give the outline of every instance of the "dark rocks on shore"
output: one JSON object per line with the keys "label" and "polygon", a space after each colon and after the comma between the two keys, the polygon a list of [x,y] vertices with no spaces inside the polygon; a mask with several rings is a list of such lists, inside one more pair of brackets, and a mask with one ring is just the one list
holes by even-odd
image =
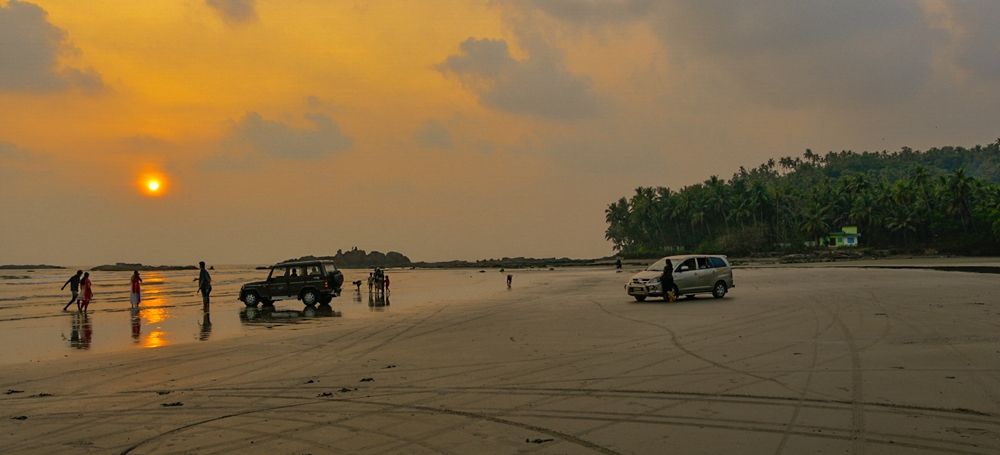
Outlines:
{"label": "dark rocks on shore", "polygon": [[198,266],[191,265],[181,266],[150,266],[137,263],[117,263],[113,265],[103,265],[92,268],[91,271],[166,271],[189,270],[199,270]]}
{"label": "dark rocks on shore", "polygon": [[0,270],[17,270],[40,269],[66,269],[62,266],[44,265],[0,265]]}

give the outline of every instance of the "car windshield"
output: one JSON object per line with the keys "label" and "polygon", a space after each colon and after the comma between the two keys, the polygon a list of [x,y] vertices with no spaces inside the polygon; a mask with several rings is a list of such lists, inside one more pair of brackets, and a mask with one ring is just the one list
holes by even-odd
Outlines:
{"label": "car windshield", "polygon": [[654,263],[648,267],[647,267],[646,271],[656,271],[661,272],[664,270],[666,263],[667,258],[664,258]]}

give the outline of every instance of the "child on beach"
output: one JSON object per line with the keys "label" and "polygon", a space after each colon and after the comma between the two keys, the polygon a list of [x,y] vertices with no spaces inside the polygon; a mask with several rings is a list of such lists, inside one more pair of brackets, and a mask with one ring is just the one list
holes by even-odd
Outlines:
{"label": "child on beach", "polygon": [[384,275],[384,288],[385,292],[389,292],[389,288],[390,282],[388,275]]}
{"label": "child on beach", "polygon": [[141,300],[141,284],[142,280],[137,269],[131,278],[131,285],[130,302],[133,307],[137,307]]}
{"label": "child on beach", "polygon": [[82,293],[82,297],[79,302],[81,311],[86,312],[88,308],[90,302],[93,296],[92,288],[92,284],[89,278],[89,272],[84,273],[81,283],[83,292]]}

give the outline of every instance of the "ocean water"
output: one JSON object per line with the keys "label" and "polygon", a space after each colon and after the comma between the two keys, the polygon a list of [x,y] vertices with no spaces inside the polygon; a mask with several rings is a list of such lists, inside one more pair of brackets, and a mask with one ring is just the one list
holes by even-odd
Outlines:
{"label": "ocean water", "polygon": [[[131,272],[90,272],[94,296],[86,315],[78,311],[73,304],[67,312],[61,309],[70,300],[71,292],[59,289],[78,267],[55,270],[0,270],[0,359],[1,365],[132,349],[152,349],[183,343],[208,343],[222,338],[244,336],[277,324],[336,324],[339,318],[378,317],[385,312],[443,301],[463,301],[509,291],[506,287],[506,274],[493,270],[426,270],[390,269],[391,291],[386,300],[371,298],[365,284],[359,292],[350,282],[367,279],[369,270],[344,269],[345,281],[344,292],[327,307],[309,308],[297,300],[276,301],[272,312],[260,307],[250,311],[236,298],[243,283],[264,279],[269,271],[246,266],[215,266],[210,308],[205,312],[195,281],[198,271],[143,272],[142,302],[138,309],[132,309],[129,300]],[[549,270],[530,269],[513,271],[515,289],[560,274]]]}

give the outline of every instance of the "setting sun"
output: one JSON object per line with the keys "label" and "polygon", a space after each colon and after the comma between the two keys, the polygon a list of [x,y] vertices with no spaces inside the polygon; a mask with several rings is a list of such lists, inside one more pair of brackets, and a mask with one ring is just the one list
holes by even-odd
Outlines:
{"label": "setting sun", "polygon": [[141,174],[136,183],[137,183],[141,192],[149,196],[159,196],[163,194],[166,188],[166,178],[162,173],[155,172]]}

